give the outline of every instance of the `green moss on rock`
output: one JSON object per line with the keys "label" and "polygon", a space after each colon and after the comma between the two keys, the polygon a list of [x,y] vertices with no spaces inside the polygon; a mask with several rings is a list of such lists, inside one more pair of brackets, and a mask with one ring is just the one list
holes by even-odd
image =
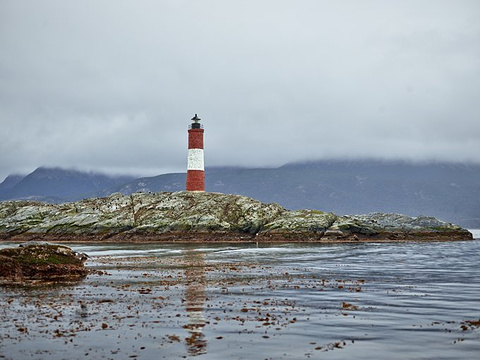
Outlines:
{"label": "green moss on rock", "polygon": [[84,267],[84,263],[87,257],[83,254],[78,254],[67,246],[33,242],[20,245],[19,247],[2,249],[0,251],[0,283],[8,283],[9,281],[30,280],[46,280],[77,279],[86,276],[88,270]]}

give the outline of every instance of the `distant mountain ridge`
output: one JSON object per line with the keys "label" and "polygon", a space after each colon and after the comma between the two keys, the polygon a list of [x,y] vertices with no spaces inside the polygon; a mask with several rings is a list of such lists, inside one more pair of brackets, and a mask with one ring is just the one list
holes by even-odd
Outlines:
{"label": "distant mountain ridge", "polygon": [[21,181],[25,176],[14,174],[13,175],[9,175],[1,184],[0,182],[0,195],[2,191],[5,192],[11,189]]}
{"label": "distant mountain ridge", "polygon": [[86,197],[105,196],[110,194],[113,189],[126,182],[131,181],[134,177],[126,176],[111,176],[103,174],[58,168],[53,168],[41,167],[26,176],[15,175],[7,177],[0,185],[0,200],[19,199],[45,201],[43,202],[57,203],[75,201]]}
{"label": "distant mountain ridge", "polygon": [[[249,168],[219,167],[206,169],[206,191],[244,195],[265,202],[273,202],[293,210],[307,208],[333,212],[339,214],[362,214],[372,212],[399,213],[411,216],[429,215],[470,228],[480,228],[480,164],[437,163],[416,164],[404,162],[330,160],[288,164],[278,168]],[[15,199],[36,199],[48,202],[58,202],[75,201],[86,197],[105,196],[116,191],[127,195],[136,192],[185,191],[186,173],[173,173],[135,179],[131,177],[117,177],[69,170],[40,168],[20,180],[8,177],[0,186],[0,200]]]}

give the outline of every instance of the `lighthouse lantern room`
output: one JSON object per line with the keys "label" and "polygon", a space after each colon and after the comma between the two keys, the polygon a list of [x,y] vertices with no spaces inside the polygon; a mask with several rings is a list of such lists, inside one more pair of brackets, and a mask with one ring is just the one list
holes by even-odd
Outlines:
{"label": "lighthouse lantern room", "polygon": [[204,157],[203,135],[204,131],[203,127],[199,122],[201,119],[196,115],[191,119],[193,123],[189,126],[188,133],[188,155],[187,172],[186,191],[205,191]]}

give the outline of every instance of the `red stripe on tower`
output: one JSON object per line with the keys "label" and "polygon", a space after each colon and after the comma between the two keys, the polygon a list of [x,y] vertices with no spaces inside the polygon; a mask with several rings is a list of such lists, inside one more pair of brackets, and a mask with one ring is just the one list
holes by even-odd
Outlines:
{"label": "red stripe on tower", "polygon": [[189,126],[188,135],[188,155],[187,172],[186,191],[205,191],[205,186],[204,161],[203,138],[203,132],[204,134],[203,126],[198,122],[201,120],[196,114],[191,120],[194,122]]}

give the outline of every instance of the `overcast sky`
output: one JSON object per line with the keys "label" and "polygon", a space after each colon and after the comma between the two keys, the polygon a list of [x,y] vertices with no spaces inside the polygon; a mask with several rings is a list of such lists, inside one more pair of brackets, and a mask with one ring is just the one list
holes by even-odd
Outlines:
{"label": "overcast sky", "polygon": [[187,128],[193,115],[199,113],[205,128],[205,165],[275,166],[298,160],[374,157],[393,159],[465,161],[480,163],[480,0],[373,0],[369,1],[313,0],[212,0],[50,1],[0,0],[0,181],[10,173],[28,173],[41,165],[144,175],[186,170],[187,146]]}

